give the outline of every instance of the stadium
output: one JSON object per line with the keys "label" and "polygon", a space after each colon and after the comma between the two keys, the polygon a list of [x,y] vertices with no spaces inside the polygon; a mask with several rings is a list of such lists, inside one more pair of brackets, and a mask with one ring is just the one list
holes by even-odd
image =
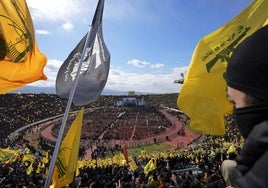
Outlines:
{"label": "stadium", "polygon": [[[115,187],[119,180],[126,188],[138,181],[143,185],[149,186],[148,179],[151,174],[157,173],[162,182],[173,184],[170,179],[174,173],[181,185],[188,185],[191,181],[196,183],[200,188],[208,184],[208,174],[215,176],[218,184],[224,184],[219,168],[220,164],[229,155],[231,143],[235,143],[235,152],[238,152],[242,142],[241,137],[236,130],[227,128],[225,136],[211,136],[192,132],[187,127],[189,120],[180,110],[176,109],[177,94],[161,94],[159,95],[148,95],[124,96],[101,96],[99,100],[85,107],[79,153],[80,172],[72,184],[79,184],[79,187],[86,187],[90,185],[97,187]],[[1,148],[19,149],[22,151],[15,161],[10,162],[10,158],[1,159],[2,167],[1,174],[4,185],[12,185],[20,183],[29,186],[30,182],[42,188],[47,173],[49,162],[42,162],[47,156],[51,157],[64,112],[68,100],[60,98],[56,95],[42,94],[6,94],[0,96],[1,108]],[[64,136],[80,108],[72,105]],[[152,159],[156,161],[156,165],[145,173],[145,167]],[[16,176],[16,181],[12,180],[13,175],[19,173],[23,181]],[[228,125],[232,125],[232,118],[227,118]],[[125,101],[119,107],[117,101]],[[31,160],[26,160],[24,156],[31,156]],[[126,149],[128,153],[127,158],[123,155]],[[0,153],[9,153],[3,149]],[[165,148],[159,149],[160,145]],[[15,169],[20,169],[18,173]]]}

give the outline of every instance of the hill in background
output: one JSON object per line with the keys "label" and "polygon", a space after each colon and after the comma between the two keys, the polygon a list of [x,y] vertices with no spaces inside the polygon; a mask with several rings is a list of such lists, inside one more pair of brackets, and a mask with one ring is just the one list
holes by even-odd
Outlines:
{"label": "hill in background", "polygon": [[[20,88],[9,93],[33,93],[38,94],[42,93],[51,94],[56,94],[56,90],[55,87],[44,87],[30,86],[27,86]],[[101,95],[128,95],[128,91],[121,91],[105,89],[105,87]],[[134,92],[137,94],[147,94],[144,92]]]}

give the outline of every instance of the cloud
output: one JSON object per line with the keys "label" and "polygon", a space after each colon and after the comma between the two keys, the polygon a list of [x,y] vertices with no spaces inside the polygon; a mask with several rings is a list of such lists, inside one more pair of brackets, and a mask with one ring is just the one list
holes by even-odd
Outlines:
{"label": "cloud", "polygon": [[47,80],[45,81],[42,80],[34,82],[28,85],[30,85],[42,87],[55,87],[55,85],[57,73],[59,69],[63,62],[55,59],[49,59],[47,62],[47,64],[44,69],[44,74],[47,76]]}
{"label": "cloud", "polygon": [[156,69],[164,67],[166,65],[159,63],[155,64],[151,64],[151,68],[158,68]]}
{"label": "cloud", "polygon": [[131,73],[125,72],[121,70],[115,68],[111,68],[109,75],[109,77],[105,88],[113,90],[124,91],[132,91],[152,93],[178,93],[180,90],[181,85],[179,84],[174,83],[175,80],[182,78],[180,73],[186,73],[187,69],[187,67],[176,67],[172,69],[170,73],[164,74],[147,74]]}
{"label": "cloud", "polygon": [[115,76],[122,76],[122,74],[123,72],[119,70],[114,69],[110,69],[111,74]]}
{"label": "cloud", "polygon": [[[83,20],[85,17],[87,21],[84,23],[88,24],[94,14],[98,1],[94,0],[35,0],[26,0],[31,13],[32,18],[39,21],[46,22],[48,21],[53,22],[79,19]],[[148,11],[148,8],[150,4],[133,1],[117,0],[111,1],[105,1],[105,12],[104,17],[114,20],[130,19],[139,21],[142,16],[143,19],[147,19],[143,15],[143,13]]]}
{"label": "cloud", "polygon": [[139,60],[137,59],[132,59],[132,60],[127,62],[129,63],[127,64],[132,65],[136,67],[141,67],[141,68],[145,67],[149,67],[148,66],[152,68],[157,69],[164,67],[165,65],[160,63],[152,64],[148,62]]}
{"label": "cloud", "polygon": [[30,10],[32,18],[39,21],[48,21],[52,22],[59,21],[64,21],[79,18],[77,19],[81,19],[81,15],[85,15],[86,14],[90,11],[91,14],[95,8],[96,4],[95,2],[89,3],[88,1],[84,0],[75,1],[71,0],[56,0],[58,1],[52,0],[27,0],[27,4]]}
{"label": "cloud", "polygon": [[[166,93],[179,93],[181,85],[173,82],[182,78],[180,73],[186,73],[188,67],[174,67],[170,73],[164,74],[150,74],[132,73],[123,71],[118,68],[112,67],[110,69],[108,80],[105,88],[108,89],[120,91],[132,91],[163,94]],[[63,62],[55,59],[50,59],[45,67],[44,72],[48,78],[46,81],[37,81],[29,85],[44,87],[55,87],[57,73],[59,69]]]}
{"label": "cloud", "polygon": [[51,33],[49,31],[43,30],[35,30],[36,34],[46,35],[50,35]]}
{"label": "cloud", "polygon": [[69,22],[67,22],[62,25],[62,26],[65,30],[69,30],[73,29],[73,25]]}
{"label": "cloud", "polygon": [[134,60],[128,61],[128,64],[138,67],[145,67],[151,63],[144,61],[143,61],[136,59],[132,59]]}

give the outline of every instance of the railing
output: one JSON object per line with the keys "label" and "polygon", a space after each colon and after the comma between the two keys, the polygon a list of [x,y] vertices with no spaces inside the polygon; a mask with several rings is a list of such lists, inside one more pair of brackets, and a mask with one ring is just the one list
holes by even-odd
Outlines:
{"label": "railing", "polygon": [[197,174],[202,173],[201,169],[198,167],[192,167],[188,168],[175,170],[173,170],[170,172],[178,174],[191,171],[195,174]]}

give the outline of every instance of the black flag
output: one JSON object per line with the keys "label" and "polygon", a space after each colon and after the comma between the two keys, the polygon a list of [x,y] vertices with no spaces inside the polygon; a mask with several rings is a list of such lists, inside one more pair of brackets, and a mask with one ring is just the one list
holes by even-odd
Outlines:
{"label": "black flag", "polygon": [[[72,89],[81,59],[83,59],[81,70],[79,73],[79,79],[74,93],[73,102],[76,105],[84,105],[88,104],[97,100],[102,92],[106,84],[109,72],[110,64],[110,54],[105,44],[103,39],[102,28],[102,19],[104,4],[104,0],[99,0],[92,23],[92,27],[91,32],[88,32],[82,39],[70,54],[59,69],[56,81],[56,91],[59,96],[64,98],[68,98]],[[86,51],[84,57],[82,57],[82,53],[85,47]]]}

